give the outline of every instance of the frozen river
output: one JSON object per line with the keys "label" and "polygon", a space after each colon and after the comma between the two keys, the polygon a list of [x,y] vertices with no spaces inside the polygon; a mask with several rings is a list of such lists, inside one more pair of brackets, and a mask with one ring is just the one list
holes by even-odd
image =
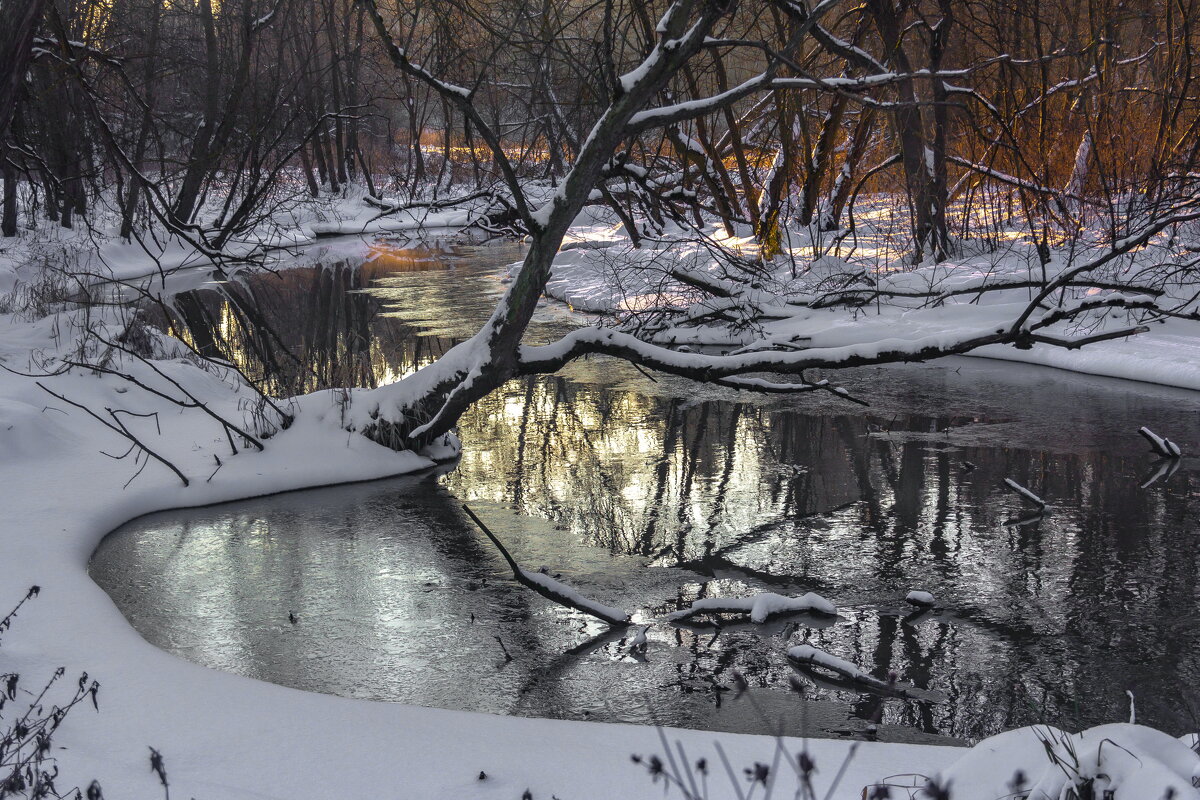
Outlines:
{"label": "frozen river", "polygon": [[[1200,442],[1200,397],[1187,392],[961,357],[936,364],[853,370],[837,378],[870,408],[822,396],[763,398],[657,376],[657,383],[624,364],[598,358],[576,363],[558,375],[512,382],[480,403],[460,423],[465,454],[454,467],[411,478],[317,490],[141,518],[109,535],[94,556],[90,572],[148,641],[194,662],[289,686],[353,697],[498,713],[822,736],[860,736],[877,720],[881,740],[971,739],[1037,721],[1072,729],[1128,718],[1127,689],[1137,696],[1138,719],[1176,735],[1194,729],[1200,709],[1200,479],[1193,460],[1143,488],[1158,466],[1135,430],[1144,424],[1181,442]],[[410,372],[474,331],[502,289],[497,268],[520,256],[514,246],[415,251],[380,245],[369,256],[257,278],[249,287],[189,295],[181,306],[196,344],[232,358],[279,395],[385,381]],[[459,509],[466,501],[526,567],[546,567],[597,600],[628,609],[647,624],[699,597],[816,591],[839,605],[836,620],[799,616],[719,627],[653,624],[645,657],[629,655],[623,635],[516,586],[497,552]],[[927,701],[884,698],[802,678],[804,699],[790,691],[786,646],[804,642],[932,693]],[[562,308],[547,307],[530,335],[541,342],[579,322]],[[1006,476],[1030,487],[1052,505],[1040,519],[1000,484]],[[940,608],[915,616],[903,598],[913,588],[933,592]],[[746,677],[754,703],[729,703],[734,672]]]}

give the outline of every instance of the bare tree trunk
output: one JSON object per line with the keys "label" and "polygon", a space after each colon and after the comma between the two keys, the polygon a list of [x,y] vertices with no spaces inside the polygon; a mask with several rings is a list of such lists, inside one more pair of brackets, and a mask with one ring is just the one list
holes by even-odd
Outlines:
{"label": "bare tree trunk", "polygon": [[8,152],[0,145],[0,168],[2,172],[4,183],[2,205],[2,213],[0,213],[0,235],[7,237],[15,237],[17,233],[17,171],[11,160]]}
{"label": "bare tree trunk", "polygon": [[182,187],[175,206],[175,214],[180,220],[190,221],[201,198],[201,190],[217,168],[237,128],[243,97],[250,82],[252,62],[258,33],[269,23],[273,15],[269,15],[258,20],[253,19],[251,4],[243,6],[240,22],[241,38],[237,63],[228,93],[224,98],[220,97],[220,63],[212,0],[199,0],[205,30],[207,75],[204,124],[193,149],[194,158],[189,159]]}
{"label": "bare tree trunk", "polygon": [[183,180],[173,210],[178,219],[189,221],[193,216],[203,181],[208,172],[210,159],[210,148],[218,119],[221,78],[220,61],[213,9],[211,0],[197,0],[204,34],[206,72],[201,125],[193,140]]}
{"label": "bare tree trunk", "polygon": [[444,96],[442,100],[443,114],[443,159],[435,184],[440,187],[443,178],[449,169],[449,177],[448,184],[452,185],[454,180],[452,165],[453,152],[452,143],[452,116],[450,102]]}
{"label": "bare tree trunk", "polygon": [[5,0],[3,12],[4,21],[0,26],[0,142],[7,137],[32,55],[32,42],[43,13],[45,0]]}
{"label": "bare tree trunk", "polygon": [[821,186],[833,161],[832,157],[848,102],[848,96],[838,95],[833,99],[832,104],[822,123],[822,129],[808,167],[802,187],[798,220],[802,225],[810,225],[815,217]]}
{"label": "bare tree trunk", "polygon": [[421,120],[418,110],[412,82],[406,78],[404,83],[408,93],[404,100],[407,112],[409,127],[409,142],[412,152],[412,161],[414,169],[414,184],[418,185],[424,182],[426,175],[426,168],[421,145],[421,137],[422,129]]}
{"label": "bare tree trunk", "polygon": [[[151,2],[151,16],[143,81],[145,94],[143,116],[132,159],[134,165],[140,172],[144,167],[145,156],[153,121],[153,117],[156,99],[156,86],[157,82],[156,69],[161,16],[161,3]],[[121,237],[129,241],[132,234],[134,218],[137,210],[142,182],[135,177],[131,181],[122,211]]]}
{"label": "bare tree trunk", "polygon": [[330,189],[335,193],[341,190],[341,172],[335,163],[335,155],[330,146],[330,138],[323,124],[317,134],[318,147],[322,159],[327,163]]}
{"label": "bare tree trunk", "polygon": [[[811,225],[816,215],[822,186],[834,161],[833,157],[844,118],[849,102],[849,95],[839,94],[832,99],[829,111],[824,118],[816,146],[809,155],[806,176],[801,190],[799,222],[804,225]],[[849,44],[852,48],[858,46],[867,28],[865,17],[860,15]],[[849,69],[842,74],[849,76]]]}
{"label": "bare tree trunk", "polygon": [[779,93],[778,104],[778,122],[779,144],[760,198],[756,235],[760,246],[761,256],[764,261],[772,259],[782,251],[782,234],[780,223],[782,205],[793,170],[794,151],[793,130],[795,114],[786,95]]}
{"label": "bare tree trunk", "polygon": [[[735,159],[742,191],[742,205],[753,229],[757,230],[759,225],[758,205],[759,193],[753,182],[741,132],[741,124],[732,107],[727,105],[721,109],[726,122],[726,136]],[[725,92],[729,87],[725,64],[718,49],[714,49],[711,54],[718,91]]]}
{"label": "bare tree trunk", "polygon": [[[913,261],[921,261],[927,250],[938,260],[945,259],[948,240],[947,230],[938,226],[939,219],[944,226],[944,202],[939,202],[933,175],[935,154],[928,144],[915,85],[912,78],[903,78],[897,82],[899,101],[893,113],[893,120],[900,143],[901,158],[913,214]],[[891,0],[869,0],[868,5],[889,60],[901,74],[909,74],[913,71],[901,39],[903,32],[898,10]]]}
{"label": "bare tree trunk", "polygon": [[341,67],[342,57],[338,47],[334,27],[335,14],[333,7],[335,0],[330,0],[325,8],[326,16],[325,28],[330,49],[330,87],[333,113],[335,113],[331,157],[334,161],[332,172],[336,174],[338,184],[348,183],[347,158],[344,121],[341,116],[343,112]]}
{"label": "bare tree trunk", "polygon": [[39,168],[37,172],[42,181],[45,199],[44,210],[47,219],[52,222],[57,222],[59,219],[59,197],[60,193],[53,178],[45,168]]}
{"label": "bare tree trunk", "polygon": [[321,145],[319,131],[313,135],[310,143],[316,163],[319,180],[321,185],[327,185],[329,181],[329,167],[326,162],[324,150]]}
{"label": "bare tree trunk", "polygon": [[825,231],[836,230],[840,225],[840,219],[853,190],[853,178],[867,148],[874,125],[875,109],[864,109],[851,135],[849,147],[842,164],[834,181],[828,208],[821,221],[821,229]]}
{"label": "bare tree trunk", "polygon": [[1071,174],[1066,189],[1067,201],[1070,207],[1077,211],[1079,207],[1078,201],[1072,198],[1082,197],[1086,188],[1089,172],[1093,143],[1092,134],[1089,127],[1082,135],[1076,150]]}
{"label": "bare tree trunk", "polygon": [[308,152],[308,147],[303,143],[299,149],[302,168],[308,188],[310,196],[314,198],[319,197],[319,186],[313,172],[313,167],[311,158]]}
{"label": "bare tree trunk", "polygon": [[[947,142],[949,129],[950,89],[944,80],[938,79],[932,82],[934,103],[932,111],[934,131],[931,153],[932,164],[927,166],[931,171],[931,212],[935,254],[939,261],[948,256],[950,251],[949,226],[947,220],[947,208],[949,194],[947,160]],[[939,72],[942,68],[954,22],[954,5],[952,0],[939,0],[942,17],[930,30],[930,71]]]}
{"label": "bare tree trunk", "polygon": [[359,112],[362,51],[364,34],[363,13],[361,6],[355,5],[355,36],[353,48],[349,50],[349,56],[347,86],[347,99],[352,109],[352,116],[348,124],[347,147],[352,159],[351,168],[357,161],[358,168],[362,171],[370,193],[375,194],[374,184],[365,160],[359,138]]}

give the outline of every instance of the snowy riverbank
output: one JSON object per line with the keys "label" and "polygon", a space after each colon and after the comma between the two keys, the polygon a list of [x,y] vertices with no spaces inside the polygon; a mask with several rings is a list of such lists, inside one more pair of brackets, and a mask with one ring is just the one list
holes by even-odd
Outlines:
{"label": "snowy riverbank", "polygon": [[[169,407],[118,378],[79,371],[38,378],[0,371],[0,479],[6,502],[0,534],[0,602],[13,606],[31,584],[41,586],[41,595],[25,606],[2,642],[3,670],[21,673],[23,687],[32,688],[62,665],[69,688],[82,670],[101,682],[99,712],[77,707],[55,740],[60,789],[98,779],[108,796],[161,796],[157,777],[149,770],[149,746],[161,751],[176,795],[203,798],[297,797],[518,798],[528,788],[533,798],[661,797],[662,790],[630,756],[664,751],[656,730],[644,727],[500,717],[357,701],[301,692],[199,667],[166,654],[143,641],[86,573],[87,560],[102,536],[128,519],[157,510],[233,500],[268,493],[418,471],[432,466],[430,458],[388,450],[343,430],[330,415],[342,413],[336,393],[324,392],[299,399],[296,423],[265,440],[265,451],[231,454],[223,428],[200,410]],[[44,374],[72,355],[82,320],[66,311],[32,320],[10,314],[0,317],[0,359],[12,371]],[[964,755],[960,748],[861,742],[850,760],[834,797],[857,798],[868,783],[899,773],[935,774]],[[712,743],[719,740],[735,770],[773,760],[776,744],[767,737],[668,730],[665,736],[710,765],[709,797],[734,797]],[[206,369],[179,354],[158,353],[156,368],[233,420],[244,423],[256,399],[233,376]],[[78,408],[38,387],[38,380],[56,394],[100,412],[109,407],[158,417],[121,416],[155,451],[181,469],[190,486],[154,462],[126,486],[140,465],[104,455],[124,453],[129,443]],[[807,337],[820,345],[850,344],[860,326],[827,323],[848,317],[846,311],[815,311],[776,322],[778,336]],[[900,309],[867,324],[884,326],[892,336],[930,336],[956,322],[952,310]],[[852,745],[844,740],[788,741],[792,754],[806,746],[817,765],[815,792],[823,797]],[[957,779],[976,781],[968,797],[993,798],[1002,771],[1049,766],[1039,742],[1025,738],[1020,764],[993,757],[992,784],[984,786],[982,773],[965,771]],[[1200,358],[1189,358],[1193,332],[1182,328],[1180,343],[1153,352],[1163,374],[1193,375]],[[779,796],[792,796],[796,782],[791,770],[780,768]],[[151,386],[167,386],[141,362],[127,365]],[[130,256],[124,275],[146,274],[150,262]],[[1131,353],[1129,378],[1149,358],[1145,349]],[[1189,756],[1175,751],[1169,774],[1178,776]],[[1161,344],[1158,339],[1136,337],[1129,342]],[[1105,736],[1134,735],[1127,728]]]}
{"label": "snowy riverbank", "polygon": [[[686,308],[691,324],[676,324],[655,334],[655,342],[676,346],[712,346],[733,350],[753,342],[756,348],[829,348],[870,345],[876,349],[922,341],[933,345],[961,338],[964,331],[989,332],[1009,327],[1037,292],[1033,285],[1075,267],[1083,255],[1054,251],[1044,269],[1034,248],[1012,231],[1013,240],[1001,249],[969,252],[952,261],[895,272],[877,272],[879,255],[886,244],[886,231],[864,223],[852,246],[840,247],[807,231],[792,231],[793,249],[773,262],[758,286],[737,285],[726,280],[727,269],[711,255],[718,247],[754,258],[752,237],[730,237],[715,226],[689,241],[647,241],[634,249],[620,226],[592,216],[574,229],[556,259],[545,294],[578,310],[629,319],[662,307]],[[1006,345],[986,345],[968,355],[1053,367],[1081,373],[1200,390],[1200,320],[1169,319],[1151,324],[1145,332],[1071,348],[1035,343],[1028,350]],[[1137,277],[1181,257],[1174,239],[1163,234],[1146,247],[1100,272],[1096,279],[1138,285]],[[1132,327],[1127,311],[1117,308],[1052,325],[1043,332],[1067,341]],[[1183,307],[1192,302],[1193,286],[1147,279],[1146,284]],[[1108,289],[1084,288],[1048,299],[1051,307],[1110,297]],[[702,297],[694,290],[697,282],[729,293],[729,297]],[[1147,298],[1127,289],[1123,292],[1131,306]],[[748,308],[759,318],[739,320]],[[509,273],[515,275],[521,264],[513,264]]]}
{"label": "snowy riverbank", "polygon": [[[386,476],[428,468],[433,462],[410,453],[395,453],[322,422],[321,395],[313,396],[292,427],[267,440],[265,452],[229,456],[219,428],[198,412],[160,414],[162,436],[152,435],[153,422],[139,430],[192,481],[190,487],[153,462],[125,489],[137,466],[101,454],[120,454],[128,444],[80,411],[46,394],[31,378],[0,372],[0,483],[5,487],[6,515],[0,534],[0,581],[12,606],[30,585],[41,586],[40,596],[25,605],[3,642],[4,669],[20,673],[24,685],[34,686],[62,665],[69,687],[82,670],[101,682],[99,713],[87,706],[74,709],[56,740],[60,788],[100,780],[107,796],[158,796],[157,778],[148,770],[148,746],[163,752],[173,792],[198,798],[289,797],[518,798],[527,787],[535,797],[652,797],[662,792],[629,757],[662,751],[653,728],[500,717],[357,701],[305,693],[199,667],[166,654],[143,641],[86,573],[87,559],[104,534],[126,520],[155,510],[224,501],[290,489]],[[855,787],[893,773],[937,770],[962,753],[958,748],[863,743],[849,766],[842,785]],[[118,407],[144,414],[151,402],[112,379],[73,374],[41,380],[50,390],[93,408]],[[765,737],[667,730],[694,757],[717,763],[711,742],[719,740],[737,767],[771,759],[774,743]],[[0,320],[4,365],[24,369],[30,351],[56,352],[53,317],[30,323],[8,317]],[[220,388],[216,377],[179,361],[158,363],[182,384],[213,399],[220,410],[235,410],[239,393]],[[832,779],[849,745],[834,741],[813,741],[808,746],[821,769],[818,786]],[[212,478],[216,455],[224,463]],[[713,779],[716,797],[724,781]]]}

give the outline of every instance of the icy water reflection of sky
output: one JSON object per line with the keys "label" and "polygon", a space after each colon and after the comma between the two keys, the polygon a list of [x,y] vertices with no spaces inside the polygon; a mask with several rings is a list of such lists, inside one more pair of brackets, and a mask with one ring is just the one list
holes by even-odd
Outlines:
{"label": "icy water reflection of sky", "polygon": [[[827,735],[858,735],[879,716],[882,739],[973,738],[1037,720],[1074,728],[1127,717],[1126,688],[1138,695],[1139,719],[1178,733],[1195,728],[1200,696],[1200,481],[1191,461],[1146,490],[1139,487],[1154,466],[1135,430],[1142,424],[1200,444],[1200,399],[1182,392],[969,359],[934,365],[857,370],[841,377],[870,409],[814,397],[763,399],[662,378],[657,383],[611,360],[579,361],[557,376],[512,382],[462,419],[463,457],[455,469],[436,475],[316,491],[144,518],[104,541],[91,570],[140,632],[157,645],[203,664],[301,688],[352,696],[499,713]],[[518,251],[468,248],[441,254],[394,250],[362,271],[356,263],[289,272],[192,298],[187,326],[195,341],[236,359],[279,391],[376,382],[412,371],[473,330],[501,288],[494,270]],[[763,626],[653,627],[645,660],[626,655],[621,634],[544,601],[506,578],[503,562],[457,507],[469,502],[527,566],[547,565],[586,593],[652,620],[700,596],[821,592],[840,606],[836,622],[800,616]],[[806,680],[806,702],[789,692],[785,646],[806,640],[869,669],[936,692],[945,702],[888,700]],[[1053,505],[1046,518],[1015,525],[1027,510],[998,484],[1006,476],[1031,486]],[[943,609],[914,617],[902,596],[915,587],[935,592]],[[571,324],[564,311],[547,308],[534,335],[544,340]],[[730,702],[734,670],[750,681],[752,702]],[[271,326],[272,336],[244,336],[254,315]]]}

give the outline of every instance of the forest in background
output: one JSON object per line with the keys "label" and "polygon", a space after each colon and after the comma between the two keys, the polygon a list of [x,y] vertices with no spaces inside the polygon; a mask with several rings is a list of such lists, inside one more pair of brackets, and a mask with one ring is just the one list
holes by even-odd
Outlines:
{"label": "forest in background", "polygon": [[[656,26],[667,4],[619,0],[439,0],[382,4],[345,0],[4,0],[0,49],[0,150],[4,176],[3,234],[50,225],[104,227],[104,232],[132,239],[166,229],[214,251],[260,227],[285,207],[361,184],[369,196],[438,202],[473,191],[492,193],[500,206],[512,205],[511,179],[554,182],[566,173],[596,120],[659,40]],[[701,50],[660,89],[658,103],[722,97],[702,112],[631,128],[590,202],[611,207],[636,240],[668,219],[713,215],[730,228],[749,224],[768,256],[780,249],[780,222],[835,230],[853,223],[853,202],[862,193],[903,197],[910,262],[951,257],[957,240],[1000,230],[1014,216],[1047,248],[1091,226],[1118,238],[1134,219],[1194,194],[1200,152],[1196,0],[1086,0],[1065,4],[1034,4],[1016,0],[726,3]],[[384,24],[411,64],[464,91],[462,103],[410,71],[394,70],[374,28]],[[493,216],[495,229],[523,232],[519,214]]]}
{"label": "forest in background", "polygon": [[[869,402],[891,382],[882,372],[862,386],[861,398],[829,379],[841,369],[970,353],[1200,389],[1200,174],[1193,2],[1099,2],[1037,8],[1033,3],[952,0],[199,0],[196,6],[134,0],[0,0],[0,407],[15,499],[0,562],[13,585],[35,585],[42,574],[76,576],[37,634],[36,666],[84,662],[137,696],[169,699],[144,714],[104,719],[95,741],[156,742],[141,717],[171,734],[178,752],[248,752],[230,774],[273,793],[311,789],[303,766],[337,769],[341,790],[375,781],[376,754],[338,752],[368,731],[381,752],[417,752],[429,720],[408,707],[363,728],[364,715],[331,721],[332,728],[305,734],[304,719],[326,718],[316,697],[180,691],[208,680],[127,656],[143,645],[123,625],[98,624],[83,559],[110,523],[168,507],[373,478],[455,459],[465,412],[513,380],[557,372],[570,361],[595,354],[629,361],[650,381],[652,371],[730,389]],[[378,381],[365,370],[323,371],[337,359],[372,364],[364,297],[329,253],[311,247],[318,284],[302,312],[315,350],[330,354],[308,374],[250,376],[245,361],[199,335],[211,319],[270,337],[247,273],[284,262],[322,237],[363,237],[346,243],[359,264],[396,240],[470,229],[521,240],[519,264],[496,264],[483,295],[491,316],[445,350]],[[1092,775],[1117,765],[1135,797],[1146,779],[1185,798],[1195,785],[1195,742],[1142,729],[1107,750],[1081,734],[1041,740],[1020,776],[1040,770],[1048,797],[1095,790]],[[570,759],[544,758],[563,740],[496,735],[477,721],[435,728],[478,753],[508,742],[524,772]],[[548,344],[525,340],[536,311],[548,295],[597,313]],[[15,728],[12,748],[35,793],[44,785],[29,766],[49,752],[39,729]],[[1181,468],[1183,449],[1143,427],[1159,458],[1140,491],[1167,482]],[[247,724],[219,743],[208,740],[211,709],[232,719],[249,708],[270,724]],[[513,564],[513,579],[560,604],[573,590]],[[857,676],[859,667],[803,645],[787,656]],[[1039,524],[1048,503],[1024,484],[1005,480],[1034,510],[1012,527]],[[481,286],[450,274],[456,319]],[[436,759],[416,759],[441,773],[418,781],[441,788],[452,771]],[[986,748],[974,754],[1008,771],[1018,762]],[[610,784],[602,746],[584,763]],[[129,781],[127,764],[112,762],[102,778]],[[932,775],[938,761],[925,750],[913,767]],[[964,765],[987,800],[1002,794]],[[224,305],[207,317],[196,286]],[[67,498],[47,498],[46,486],[71,485]],[[161,325],[148,323],[147,307],[161,312]]]}

